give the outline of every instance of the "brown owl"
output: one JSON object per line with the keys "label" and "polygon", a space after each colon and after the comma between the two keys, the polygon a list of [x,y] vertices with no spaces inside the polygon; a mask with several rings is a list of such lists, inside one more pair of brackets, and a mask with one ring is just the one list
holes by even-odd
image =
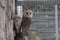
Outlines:
{"label": "brown owl", "polygon": [[29,30],[31,22],[31,21],[33,14],[32,10],[28,9],[26,10],[25,11],[23,14],[22,20],[21,24],[20,29],[22,33],[25,38],[26,40],[29,34]]}
{"label": "brown owl", "polygon": [[[13,17],[14,23],[14,29],[13,27],[14,31],[14,40],[18,39],[16,38],[19,32],[19,29],[21,25],[22,17],[20,16],[15,15],[14,19]],[[21,34],[20,33],[20,35],[21,35]]]}
{"label": "brown owl", "polygon": [[19,31],[16,36],[15,40],[28,40],[29,33],[29,29],[30,27],[31,21],[33,14],[32,10],[28,9],[26,10],[25,10],[22,16],[22,21],[20,26],[17,27],[20,27],[19,30],[17,29]]}
{"label": "brown owl", "polygon": [[20,24],[21,26],[22,17],[16,15],[14,20],[16,29],[17,34],[19,32]]}

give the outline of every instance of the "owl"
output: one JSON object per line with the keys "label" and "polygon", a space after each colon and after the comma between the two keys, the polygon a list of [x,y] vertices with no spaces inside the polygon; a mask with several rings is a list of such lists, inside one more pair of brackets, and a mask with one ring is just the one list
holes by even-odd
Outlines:
{"label": "owl", "polygon": [[29,38],[27,38],[29,35],[29,30],[31,22],[33,15],[33,14],[32,10],[28,9],[24,11],[21,24],[20,29],[22,33],[26,40],[27,39]]}
{"label": "owl", "polygon": [[21,26],[22,17],[15,15],[14,20],[14,30],[17,34],[19,32],[20,24]]}
{"label": "owl", "polygon": [[[28,36],[29,36],[29,28],[30,28],[31,20],[32,20],[33,13],[32,10],[28,9],[24,11],[23,15],[22,15],[22,20],[20,20],[21,22],[18,21],[18,22],[15,23],[15,25],[18,25],[18,26],[15,26],[19,28],[16,28],[18,33],[17,34],[15,38],[15,40],[28,40]],[[20,19],[20,17],[17,17],[17,19],[16,20],[19,20]],[[18,22],[19,22],[19,23]],[[17,24],[18,23],[18,24]],[[19,24],[20,24],[20,25]]]}
{"label": "owl", "polygon": [[16,38],[19,32],[19,29],[21,25],[22,17],[20,16],[15,15],[14,19],[13,17],[14,23],[13,27],[14,33],[14,40],[16,40]]}

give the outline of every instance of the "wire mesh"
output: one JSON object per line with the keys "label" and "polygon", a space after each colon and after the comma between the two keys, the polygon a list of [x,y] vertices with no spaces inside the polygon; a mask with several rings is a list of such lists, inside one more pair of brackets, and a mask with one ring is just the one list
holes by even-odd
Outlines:
{"label": "wire mesh", "polygon": [[[50,0],[45,0],[41,1],[43,0],[39,1],[40,0],[35,1],[29,0],[31,1],[17,1],[16,5],[18,6],[22,6],[23,8],[23,12],[25,9],[29,9],[28,8],[32,10],[34,14],[33,13],[33,17],[30,29],[30,36],[30,40],[35,40],[35,38],[32,38],[32,33],[31,35],[32,32],[36,32],[36,35],[39,36],[40,40],[56,40],[56,33],[55,29],[56,31],[55,26],[55,4],[57,4],[58,5],[58,9],[59,7],[59,2],[58,4],[57,0],[53,0],[49,1]],[[58,17],[59,15],[58,19],[60,20],[60,17],[59,19],[60,15],[60,11],[59,13],[60,10],[59,8],[58,10],[58,14],[59,14]],[[60,24],[60,21],[59,22]],[[60,26],[60,25],[59,24],[59,26]]]}

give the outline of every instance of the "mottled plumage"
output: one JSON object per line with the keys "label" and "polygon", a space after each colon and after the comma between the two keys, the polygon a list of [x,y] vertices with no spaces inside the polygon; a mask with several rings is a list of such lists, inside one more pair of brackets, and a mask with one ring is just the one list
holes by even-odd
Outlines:
{"label": "mottled plumage", "polygon": [[19,34],[19,29],[21,25],[22,17],[16,15],[13,19],[14,21],[14,35],[15,33],[14,37],[15,35],[14,40],[15,40],[19,39],[18,38],[17,39],[18,35],[23,36],[21,35],[22,33]]}
{"label": "mottled plumage", "polygon": [[28,33],[30,26],[33,13],[32,10],[28,9],[24,12],[22,20],[21,26],[20,30],[21,28],[22,30],[23,35],[28,35]]}
{"label": "mottled plumage", "polygon": [[19,31],[19,29],[21,25],[22,17],[16,15],[14,19],[14,23],[16,32],[18,33]]}
{"label": "mottled plumage", "polygon": [[28,9],[24,11],[26,12],[23,13],[22,21],[21,24],[20,29],[24,38],[26,38],[23,40],[28,40],[29,33],[29,29],[30,27],[31,21],[33,14],[32,10]]}
{"label": "mottled plumage", "polygon": [[[15,40],[28,40],[28,36],[29,36],[29,28],[30,28],[31,21],[33,13],[32,10],[28,9],[24,11],[23,15],[22,15],[22,22],[20,22],[18,21],[17,23],[15,23],[15,26],[16,24],[19,26],[16,26],[16,27],[19,27],[19,28],[16,28],[18,30],[17,32],[19,33],[17,33],[16,38]],[[17,20],[19,20],[18,18]],[[19,23],[18,22],[19,22]],[[18,23],[18,24],[17,23]],[[21,24],[20,23],[21,23]],[[20,25],[19,25],[20,24]]]}

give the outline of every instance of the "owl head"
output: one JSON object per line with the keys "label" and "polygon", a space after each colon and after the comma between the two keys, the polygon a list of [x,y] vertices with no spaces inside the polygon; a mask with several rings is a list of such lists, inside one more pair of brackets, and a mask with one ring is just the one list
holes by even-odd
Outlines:
{"label": "owl head", "polygon": [[26,11],[25,9],[23,16],[25,17],[32,18],[33,14],[32,10],[28,9]]}

